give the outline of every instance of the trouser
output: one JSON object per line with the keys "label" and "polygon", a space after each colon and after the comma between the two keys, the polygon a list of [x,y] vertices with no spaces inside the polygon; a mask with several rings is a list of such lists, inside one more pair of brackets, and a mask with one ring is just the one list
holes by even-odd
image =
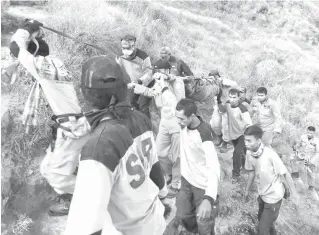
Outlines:
{"label": "trouser", "polygon": [[275,229],[274,223],[278,217],[280,208],[282,201],[282,200],[276,203],[272,204],[266,203],[262,200],[260,196],[257,198],[259,206],[258,217],[259,222],[258,229],[258,235],[276,235],[277,233]]}
{"label": "trouser", "polygon": [[223,113],[222,116],[222,137],[223,141],[228,142],[230,141],[229,133],[228,128],[228,118],[227,113]]}
{"label": "trouser", "polygon": [[233,146],[234,144],[233,161],[233,169],[232,174],[233,172],[233,177],[239,177],[240,175],[240,168],[245,165],[245,155],[246,151],[244,139],[244,137],[243,135],[238,138],[234,140],[232,140]]}
{"label": "trouser", "polygon": [[314,169],[310,169],[310,167],[307,167],[307,176],[308,186],[313,187],[315,186],[315,174]]}
{"label": "trouser", "polygon": [[140,95],[134,94],[131,100],[131,105],[135,107],[135,108],[143,113],[150,118],[151,118],[150,114],[150,110],[149,109],[150,103],[152,98]]}
{"label": "trouser", "polygon": [[173,188],[180,188],[181,175],[180,166],[180,127],[177,122],[177,120],[172,118],[168,120],[164,119],[161,119],[159,127],[159,131],[156,140],[156,146],[160,163],[165,175],[172,175],[172,184],[171,184]]}
{"label": "trouser", "polygon": [[40,171],[43,177],[47,179],[48,182],[55,191],[59,194],[73,194],[75,185],[76,177],[74,174],[79,162],[79,158],[81,150],[87,141],[90,135],[88,134],[83,136],[78,139],[73,139],[64,135],[62,129],[58,128],[57,138],[53,152],[50,145],[48,149],[47,148],[47,153],[42,162],[40,166]]}
{"label": "trouser", "polygon": [[264,131],[262,138],[262,143],[263,141],[264,145],[270,147],[270,146],[272,143],[274,135],[273,133],[275,132],[271,129],[272,130],[268,130]]}
{"label": "trouser", "polygon": [[181,188],[178,194],[176,201],[177,212],[176,213],[176,220],[186,229],[190,232],[197,233],[200,235],[214,235],[215,218],[217,217],[219,209],[219,200],[218,198],[212,206],[212,212],[211,217],[205,220],[201,220],[196,216],[200,205],[202,201],[205,194],[205,190],[196,187],[191,185],[187,180],[182,177],[181,180]]}

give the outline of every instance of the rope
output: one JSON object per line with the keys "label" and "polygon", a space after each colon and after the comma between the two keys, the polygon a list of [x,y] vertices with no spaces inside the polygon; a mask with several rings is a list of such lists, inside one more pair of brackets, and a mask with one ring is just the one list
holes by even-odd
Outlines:
{"label": "rope", "polygon": [[[91,47],[99,51],[100,51],[105,54],[108,55],[108,52],[108,51],[103,48],[93,44],[77,40],[76,38],[64,33],[54,29],[48,27],[42,26],[43,28],[53,32],[59,35],[70,39],[78,43],[81,43]],[[169,74],[159,71],[151,67],[145,67],[145,69],[148,69],[153,71],[156,72],[163,74],[169,77]],[[140,65],[140,64],[134,61],[129,60],[123,57],[120,58],[123,59],[131,63],[138,65]],[[120,57],[114,52],[109,53],[109,54],[113,55],[117,57]]]}

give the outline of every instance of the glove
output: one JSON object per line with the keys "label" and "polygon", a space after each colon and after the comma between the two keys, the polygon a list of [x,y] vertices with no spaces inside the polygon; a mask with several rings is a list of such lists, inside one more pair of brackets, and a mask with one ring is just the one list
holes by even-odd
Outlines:
{"label": "glove", "polygon": [[160,190],[158,195],[161,200],[165,199],[168,193],[168,191],[166,183],[165,183],[164,187]]}
{"label": "glove", "polygon": [[162,79],[163,77],[164,80],[168,80],[169,78],[169,77],[162,73],[160,73],[156,72],[153,76],[153,79],[158,80]]}
{"label": "glove", "polygon": [[40,21],[34,20],[26,19],[23,24],[22,28],[28,31],[31,35],[35,32],[36,32],[40,30],[40,26],[43,26],[43,23],[39,22]]}
{"label": "glove", "polygon": [[146,90],[148,88],[143,85],[138,84],[134,84],[134,93],[137,94],[143,94]]}

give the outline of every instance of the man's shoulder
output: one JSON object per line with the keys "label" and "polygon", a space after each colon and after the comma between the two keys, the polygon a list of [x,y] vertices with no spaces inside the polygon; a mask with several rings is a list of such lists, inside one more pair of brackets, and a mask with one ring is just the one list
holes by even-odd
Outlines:
{"label": "man's shoulder", "polygon": [[247,98],[245,98],[244,101],[245,102],[250,105],[252,101],[253,100],[251,100]]}
{"label": "man's shoulder", "polygon": [[279,155],[277,154],[275,150],[269,147],[265,146],[263,152],[264,150],[263,154],[269,159],[279,158],[280,159]]}
{"label": "man's shoulder", "polygon": [[201,137],[202,141],[203,142],[208,141],[212,141],[212,131],[211,126],[207,123],[205,121],[201,120],[201,122],[197,129],[197,130],[199,133]]}
{"label": "man's shoulder", "polygon": [[152,125],[151,121],[145,114],[140,111],[136,110],[133,110],[128,118],[127,118],[120,120],[120,123],[127,127],[134,139],[135,138],[141,135],[146,132],[151,131],[152,131]]}
{"label": "man's shoulder", "polygon": [[106,167],[113,172],[119,163],[120,159],[124,156],[129,147],[132,145],[134,140],[128,128],[117,120],[105,120],[107,121],[102,121],[100,125],[93,131],[89,139],[82,149],[81,154],[81,161],[86,160],[94,160],[102,163]]}
{"label": "man's shoulder", "polygon": [[169,59],[169,62],[174,63],[175,63],[180,60],[175,56],[173,56],[171,55]]}
{"label": "man's shoulder", "polygon": [[150,56],[146,53],[146,52],[142,50],[137,48],[136,51],[136,57],[138,57],[142,59],[143,60],[144,60]]}
{"label": "man's shoulder", "polygon": [[266,103],[267,104],[270,106],[274,106],[277,105],[277,101],[273,99],[269,98],[268,99]]}
{"label": "man's shoulder", "polygon": [[239,110],[243,113],[248,112],[248,108],[246,108],[250,105],[248,103],[244,102],[240,103],[238,106]]}
{"label": "man's shoulder", "polygon": [[249,103],[245,101],[242,101],[241,104],[247,108],[247,110],[251,107]]}

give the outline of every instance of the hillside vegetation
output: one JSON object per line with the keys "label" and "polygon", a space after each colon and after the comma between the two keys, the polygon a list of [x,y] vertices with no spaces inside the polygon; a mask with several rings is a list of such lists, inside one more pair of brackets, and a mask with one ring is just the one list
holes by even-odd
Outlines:
{"label": "hillside vegetation", "polygon": [[[136,34],[138,47],[148,52],[153,62],[159,57],[159,49],[163,46],[169,46],[175,55],[186,61],[196,75],[207,74],[212,69],[218,69],[223,77],[228,77],[247,87],[249,95],[253,95],[258,86],[267,86],[271,97],[279,101],[284,121],[283,133],[278,143],[278,151],[285,155],[292,154],[291,146],[309,124],[319,127],[319,4],[315,2],[268,2],[264,1],[240,2],[233,1],[227,2],[170,1],[160,2],[129,2],[125,1],[111,2],[99,0],[53,0],[41,10],[49,16],[42,20],[45,25],[106,49],[112,57],[120,54],[120,37],[127,33]],[[39,174],[38,167],[48,143],[49,129],[47,125],[48,111],[47,107],[42,107],[40,113],[40,125],[29,135],[24,134],[22,125],[15,125],[11,134],[2,145],[6,148],[2,155],[2,160],[7,159],[5,163],[10,169],[14,168],[12,174],[14,186],[10,195],[11,203],[7,207],[7,234],[57,234],[63,229],[64,219],[53,219],[45,216],[50,194],[49,188]],[[220,161],[224,169],[221,190],[221,213],[216,222],[217,234],[254,234],[257,217],[257,203],[253,196],[249,203],[242,203],[243,185],[232,185],[228,179],[231,162],[231,154],[220,155]],[[299,189],[303,201],[298,209],[288,200],[284,202],[277,224],[280,234],[290,235],[295,234],[313,235],[319,233],[319,205],[309,198],[306,191]],[[51,53],[62,59],[72,74],[74,82],[79,82],[81,67],[84,60],[100,53],[94,49],[46,31],[46,38],[50,46]],[[16,120],[23,111],[23,106],[31,86],[30,78],[24,71],[20,70],[20,80],[15,84],[2,87],[2,95],[11,95],[10,110]],[[207,122],[211,116],[213,107],[208,103],[200,104],[200,113]],[[158,116],[153,112],[154,124],[158,123]],[[2,54],[3,62],[10,59]],[[22,204],[26,198],[29,205]],[[256,196],[256,188],[252,195]]]}
{"label": "hillside vegetation", "polygon": [[[120,48],[119,38],[126,33],[134,33],[138,38],[138,46],[148,52],[154,61],[159,55],[159,48],[164,45],[171,47],[174,53],[188,62],[196,75],[207,74],[210,69],[218,69],[223,76],[231,78],[248,87],[250,93],[254,92],[260,85],[269,88],[271,98],[277,99],[280,94],[282,112],[285,122],[283,138],[291,142],[298,136],[300,129],[305,127],[309,124],[319,124],[319,118],[315,118],[319,111],[319,106],[314,102],[319,100],[319,14],[319,5],[314,2],[252,2],[169,2],[107,2],[94,0],[89,4],[85,1],[55,1],[50,9],[54,17],[47,24],[66,33],[77,35],[79,39],[100,45],[114,53],[119,54]],[[98,53],[96,50],[78,45],[67,39],[48,33],[49,42],[53,45],[54,52],[61,56],[74,74],[75,80],[79,77],[81,62],[88,57]]]}

